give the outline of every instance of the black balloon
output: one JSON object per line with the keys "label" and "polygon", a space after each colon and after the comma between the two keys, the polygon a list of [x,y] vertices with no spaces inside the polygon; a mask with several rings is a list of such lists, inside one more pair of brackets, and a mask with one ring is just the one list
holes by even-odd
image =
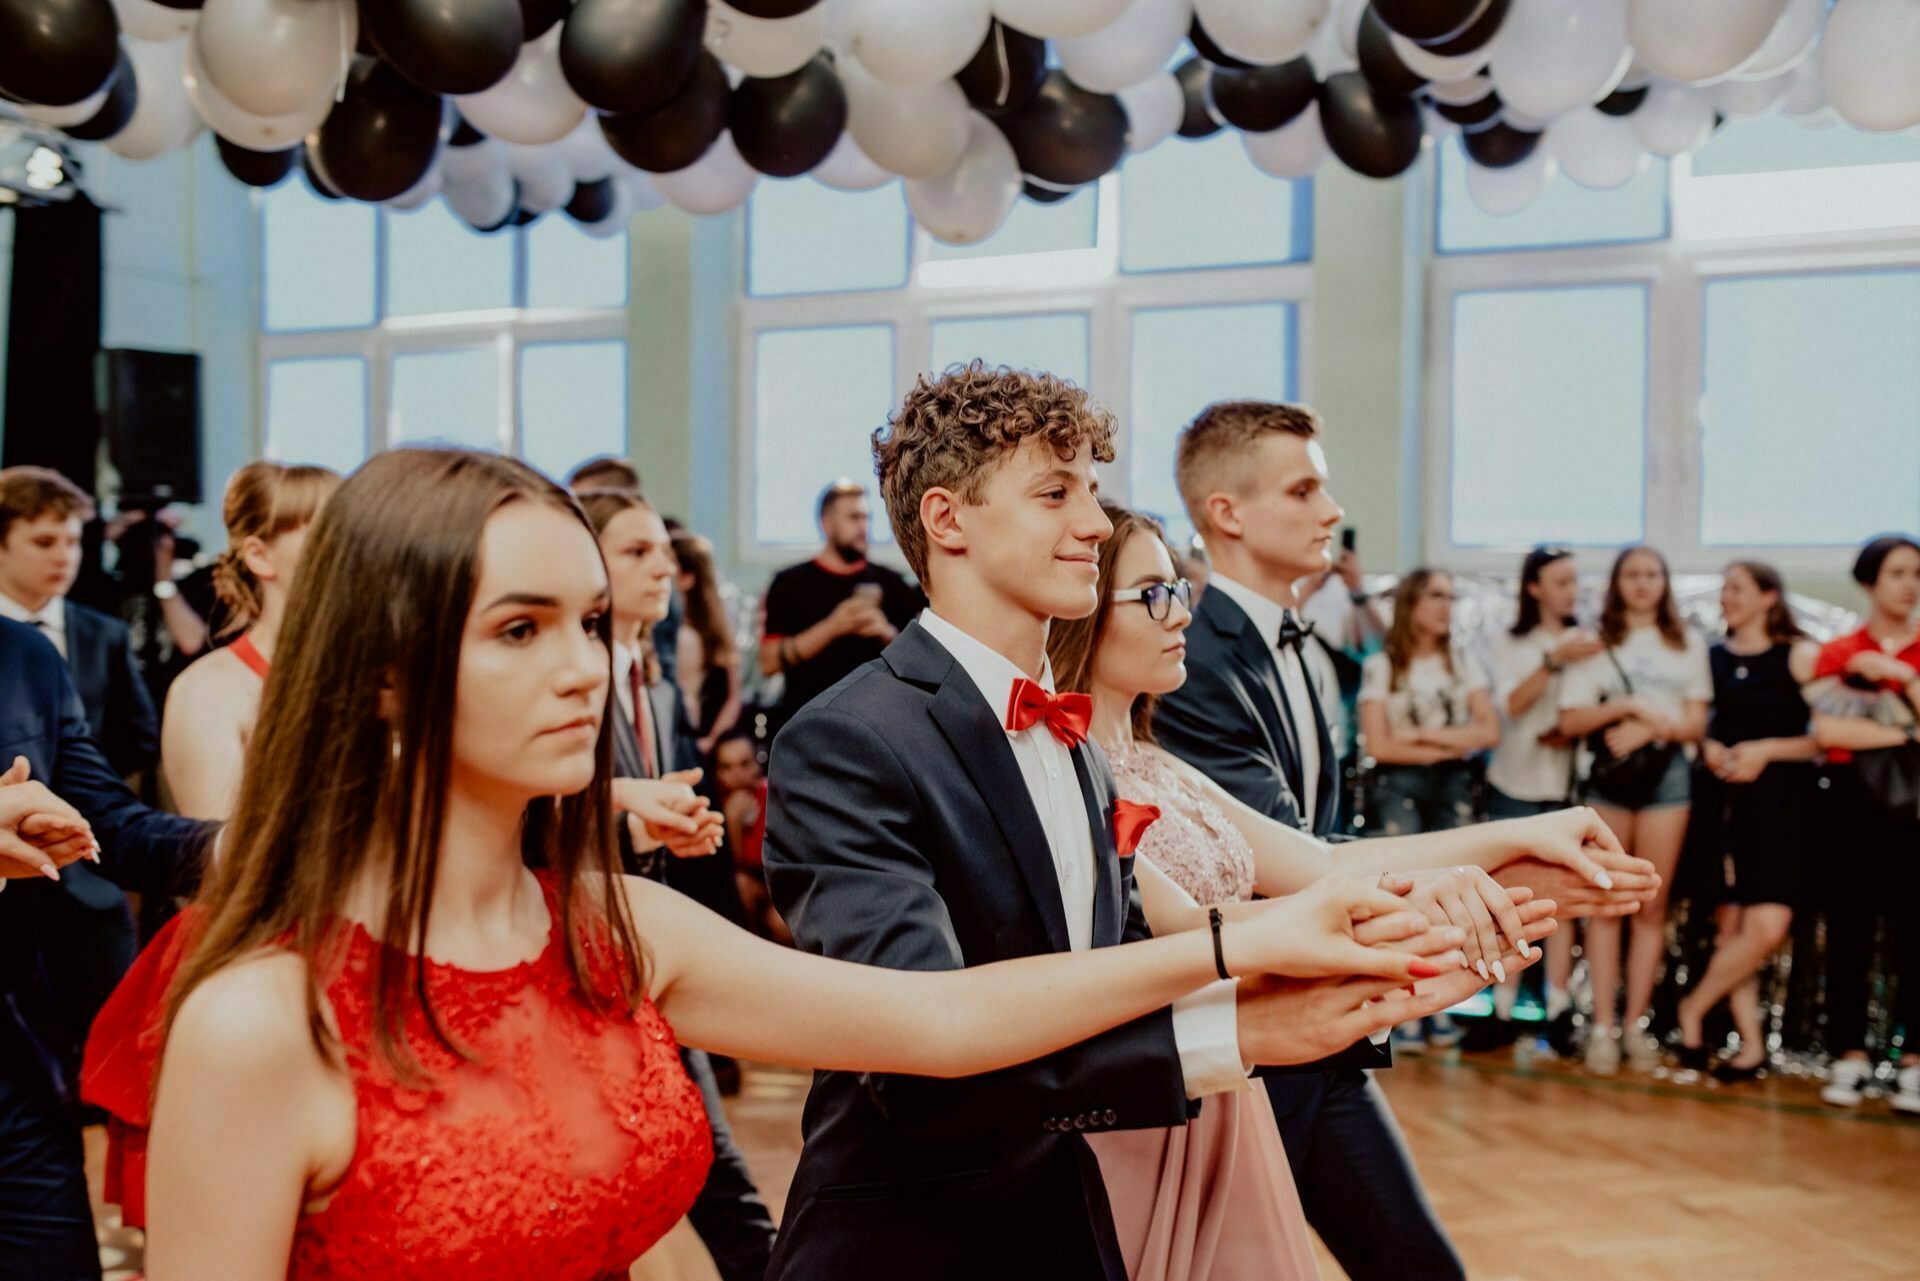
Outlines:
{"label": "black balloon", "polygon": [[514,227],[520,227],[529,225],[537,221],[545,211],[532,211],[516,208],[509,220],[509,224]]}
{"label": "black balloon", "polygon": [[1389,29],[1415,42],[1438,42],[1458,36],[1480,13],[1488,0],[1372,0],[1369,8]]}
{"label": "black balloon", "polygon": [[1469,131],[1490,126],[1498,121],[1503,105],[1497,93],[1489,92],[1485,96],[1470,103],[1458,105],[1442,103],[1434,103],[1437,114]]}
{"label": "black balloon", "polygon": [[1642,85],[1631,89],[1619,89],[1600,100],[1596,105],[1598,110],[1611,116],[1624,117],[1632,115],[1645,102],[1651,86]]}
{"label": "black balloon", "polygon": [[1458,57],[1486,47],[1498,32],[1509,10],[1511,0],[1492,0],[1463,31],[1452,37],[1440,40],[1421,42],[1429,51],[1439,56]]}
{"label": "black balloon", "polygon": [[1073,186],[1093,181],[1118,166],[1126,153],[1126,139],[1129,126],[1125,111],[1116,97],[1087,91],[1072,83],[1060,70],[1051,71],[1033,103],[998,122],[1014,149],[1023,172],[1040,180],[1062,186]]}
{"label": "black balloon", "polygon": [[981,47],[956,77],[971,103],[986,114],[995,116],[1020,110],[1035,99],[1047,74],[1046,41],[1011,28],[995,19]]}
{"label": "black balloon", "polygon": [[337,190],[310,146],[303,146],[296,149],[299,153],[299,162],[302,173],[313,193],[327,200],[339,200],[343,198],[342,193]]}
{"label": "black balloon", "polygon": [[156,0],[159,4],[165,7],[186,11],[197,11],[203,7],[204,0]]}
{"label": "black balloon", "polygon": [[560,60],[567,81],[581,98],[600,111],[621,114],[648,113],[662,106],[685,86],[701,56],[705,14],[705,0],[578,0],[561,29]]}
{"label": "black balloon", "polygon": [[659,174],[685,168],[700,158],[727,127],[730,91],[726,73],[714,56],[702,50],[697,56],[695,69],[680,92],[651,112],[600,116],[600,127],[613,150],[631,165]]}
{"label": "black balloon", "polygon": [[769,19],[792,17],[813,8],[821,0],[728,0],[729,6],[748,16]]}
{"label": "black balloon", "polygon": [[1237,70],[1224,68],[1213,70],[1209,83],[1212,105],[1219,116],[1229,124],[1249,132],[1266,132],[1283,127],[1313,103],[1319,85],[1310,61],[1303,56],[1278,65]]}
{"label": "black balloon", "polygon": [[66,128],[65,133],[77,139],[91,141],[105,140],[120,132],[131,120],[138,103],[138,88],[135,73],[123,50],[107,98],[98,111],[86,121]]}
{"label": "black balloon", "polygon": [[411,83],[387,62],[358,58],[349,70],[340,99],[308,143],[329,183],[344,195],[367,203],[389,200],[407,191],[424,176],[438,152],[442,119],[441,98]]}
{"label": "black balloon", "polygon": [[1212,106],[1210,95],[1210,81],[1215,69],[1206,60],[1196,56],[1185,60],[1176,71],[1176,78],[1182,90],[1184,102],[1183,118],[1178,130],[1180,136],[1192,139],[1207,137],[1223,127],[1221,118]]}
{"label": "black balloon", "polygon": [[1350,169],[1367,177],[1388,178],[1404,172],[1419,159],[1423,137],[1422,119],[1412,98],[1378,92],[1360,72],[1350,71],[1330,75],[1319,90],[1320,122],[1332,152]]}
{"label": "black balloon", "polygon": [[566,213],[576,221],[588,225],[602,222],[615,211],[618,202],[617,192],[611,177],[590,182],[578,183],[571,198],[564,207]]}
{"label": "black balloon", "polygon": [[529,42],[541,36],[566,17],[572,6],[572,0],[519,0],[523,21],[523,39]]}
{"label": "black balloon", "polygon": [[359,6],[361,31],[388,62],[417,85],[439,94],[475,94],[501,81],[512,69],[522,46],[523,20],[518,0],[463,0],[457,5],[440,0],[361,0]]}
{"label": "black balloon", "polygon": [[1360,70],[1377,89],[1390,94],[1412,95],[1428,82],[1426,77],[1408,67],[1392,47],[1391,34],[1370,6],[1364,13],[1358,30],[1357,51]]}
{"label": "black balloon", "polygon": [[1486,168],[1504,168],[1519,164],[1527,159],[1537,147],[1542,133],[1517,129],[1502,121],[1485,128],[1465,133],[1462,140],[1464,148],[1473,161]]}
{"label": "black balloon", "polygon": [[817,56],[796,72],[776,78],[744,78],[729,97],[728,128],[743,159],[758,172],[775,177],[797,177],[818,165],[837,144],[847,120],[848,107],[845,93],[828,57]]}
{"label": "black balloon", "polygon": [[236,179],[250,186],[261,188],[271,188],[283,181],[294,171],[298,162],[298,149],[292,148],[270,152],[261,152],[241,147],[221,137],[216,136],[216,145],[223,164]]}
{"label": "black balloon", "polygon": [[1235,69],[1245,69],[1254,65],[1229,54],[1219,47],[1205,30],[1196,16],[1190,24],[1189,39],[1196,52],[1200,57],[1213,65]]}
{"label": "black balloon", "polygon": [[1055,186],[1029,178],[1023,182],[1023,193],[1028,199],[1041,204],[1051,204],[1066,200],[1076,193],[1077,188]]}
{"label": "black balloon", "polygon": [[13,100],[47,106],[66,106],[78,103],[102,89],[114,72],[120,56],[118,20],[110,0],[0,0],[0,90]]}

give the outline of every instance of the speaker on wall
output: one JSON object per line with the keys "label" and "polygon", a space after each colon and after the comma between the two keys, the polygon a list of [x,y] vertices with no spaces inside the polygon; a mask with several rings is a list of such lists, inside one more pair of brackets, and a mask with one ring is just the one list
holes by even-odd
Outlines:
{"label": "speaker on wall", "polygon": [[109,456],[121,479],[121,505],[161,505],[171,502],[197,503],[202,500],[200,473],[200,356],[192,354],[106,348],[101,353],[101,413]]}

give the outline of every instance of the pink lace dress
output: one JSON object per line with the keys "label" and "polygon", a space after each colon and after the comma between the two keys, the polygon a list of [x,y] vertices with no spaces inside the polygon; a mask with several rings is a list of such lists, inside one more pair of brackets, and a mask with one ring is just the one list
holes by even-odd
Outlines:
{"label": "pink lace dress", "polygon": [[[1088,1136],[1101,1168],[1131,1281],[1281,1281],[1318,1277],[1309,1230],[1265,1089],[1257,1088],[1206,1097],[1198,1117],[1182,1128],[1123,1131]],[[1147,832],[1138,850],[1203,906],[1250,899],[1255,869],[1250,847],[1222,812],[1151,750],[1112,758],[1119,794],[1131,801],[1159,806],[1163,815]]]}

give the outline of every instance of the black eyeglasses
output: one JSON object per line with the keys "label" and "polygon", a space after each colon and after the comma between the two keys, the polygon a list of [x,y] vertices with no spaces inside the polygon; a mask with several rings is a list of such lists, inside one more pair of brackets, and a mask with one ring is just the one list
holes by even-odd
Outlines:
{"label": "black eyeglasses", "polygon": [[1192,583],[1184,577],[1173,582],[1157,582],[1141,587],[1115,591],[1110,598],[1115,603],[1141,602],[1145,604],[1150,618],[1155,621],[1163,621],[1169,617],[1173,600],[1178,600],[1183,608],[1191,609],[1193,594]]}

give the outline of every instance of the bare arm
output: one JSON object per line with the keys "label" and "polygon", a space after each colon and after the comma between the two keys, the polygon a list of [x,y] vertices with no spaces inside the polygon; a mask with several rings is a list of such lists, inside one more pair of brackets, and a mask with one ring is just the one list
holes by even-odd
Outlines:
{"label": "bare arm", "polygon": [[1689,699],[1679,717],[1663,719],[1655,728],[1662,741],[1677,744],[1700,742],[1706,735],[1710,705],[1707,700]]}
{"label": "bare arm", "polygon": [[1507,712],[1510,717],[1517,719],[1525,714],[1545,693],[1554,675],[1544,664],[1539,666],[1523,681],[1513,689],[1507,700]]}
{"label": "bare arm", "polygon": [[1580,738],[1641,714],[1641,708],[1634,698],[1621,698],[1590,706],[1563,708],[1560,713],[1559,727],[1562,733],[1571,738]]}
{"label": "bare arm", "polygon": [[1903,730],[1865,717],[1835,716],[1816,713],[1813,719],[1814,739],[1822,750],[1844,749],[1850,751],[1873,750],[1900,746],[1907,741]]}
{"label": "bare arm", "polygon": [[1393,765],[1430,765],[1457,758],[1457,753],[1447,748],[1430,745],[1401,736],[1390,723],[1384,702],[1372,698],[1359,703],[1361,728],[1367,754],[1379,763]]}
{"label": "bare arm", "polygon": [[1474,689],[1469,696],[1470,724],[1421,732],[1422,741],[1453,750],[1454,755],[1466,755],[1496,746],[1500,738],[1499,721],[1494,711],[1490,694],[1484,690]]}
{"label": "bare arm", "polygon": [[[178,811],[188,817],[224,819],[231,814],[243,770],[245,751],[241,738],[240,710],[233,705],[238,694],[216,686],[209,671],[187,672],[169,689],[162,729],[162,765]],[[218,654],[202,661],[222,661]]]}

